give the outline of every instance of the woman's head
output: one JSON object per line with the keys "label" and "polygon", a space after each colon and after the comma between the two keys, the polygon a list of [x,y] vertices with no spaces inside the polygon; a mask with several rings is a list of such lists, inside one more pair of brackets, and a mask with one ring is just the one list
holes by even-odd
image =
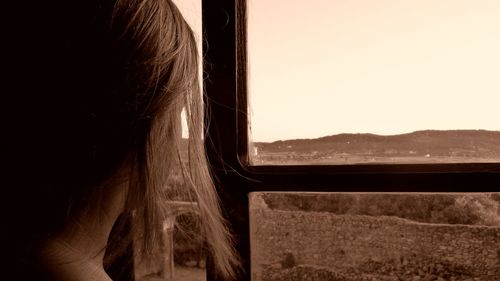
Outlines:
{"label": "woman's head", "polygon": [[[57,232],[72,214],[72,206],[84,206],[76,208],[95,208],[98,204],[87,204],[88,200],[99,197],[104,182],[125,178],[129,182],[124,211],[133,212],[143,228],[145,253],[149,253],[157,241],[164,212],[164,190],[174,167],[181,165],[191,195],[198,203],[208,244],[212,251],[215,264],[223,275],[230,276],[235,263],[227,232],[221,218],[216,196],[207,165],[202,142],[203,126],[203,113],[198,71],[198,53],[193,33],[175,5],[170,0],[138,0],[96,1],[62,1],[51,7],[47,3],[31,21],[34,32],[42,32],[41,38],[33,37],[33,50],[28,56],[33,57],[34,66],[28,72],[33,78],[27,89],[34,105],[29,107],[29,116],[33,119],[26,128],[39,138],[29,149],[36,176],[38,201],[47,210],[40,213],[40,224],[34,227],[38,234]],[[181,127],[180,117],[182,108],[186,109],[190,135],[187,166],[180,161]]]}

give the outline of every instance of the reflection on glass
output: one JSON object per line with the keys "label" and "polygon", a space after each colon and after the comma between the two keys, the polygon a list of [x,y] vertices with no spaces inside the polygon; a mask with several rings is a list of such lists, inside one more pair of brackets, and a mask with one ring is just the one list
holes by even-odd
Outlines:
{"label": "reflection on glass", "polygon": [[500,162],[500,115],[496,107],[500,102],[500,51],[500,2],[492,0],[430,0],[410,1],[388,0],[379,1],[361,0],[348,1],[326,0],[297,1],[293,0],[248,0],[248,25],[249,89],[251,150],[254,164],[327,164],[384,163]]}
{"label": "reflection on glass", "polygon": [[500,274],[500,193],[449,194],[411,193],[372,193],[368,194],[334,193],[271,193],[260,192],[250,194],[250,226],[252,281],[304,280],[444,280],[472,280],[495,281]]}

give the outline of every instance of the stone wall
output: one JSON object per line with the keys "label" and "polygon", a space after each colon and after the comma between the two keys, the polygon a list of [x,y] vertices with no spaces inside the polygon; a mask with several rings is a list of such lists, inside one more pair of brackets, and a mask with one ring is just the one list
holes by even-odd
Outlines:
{"label": "stone wall", "polygon": [[[271,210],[263,208],[251,210],[252,260],[252,267],[255,280],[259,280],[263,268],[282,266],[288,267],[286,257],[293,256],[292,264],[318,266],[341,272],[350,272],[354,269],[373,267],[373,270],[382,272],[383,265],[392,265],[407,272],[434,272],[443,267],[484,280],[499,280],[500,272],[500,227],[433,224],[418,223],[400,218],[342,215],[327,213]],[[389,274],[390,269],[384,269]]]}

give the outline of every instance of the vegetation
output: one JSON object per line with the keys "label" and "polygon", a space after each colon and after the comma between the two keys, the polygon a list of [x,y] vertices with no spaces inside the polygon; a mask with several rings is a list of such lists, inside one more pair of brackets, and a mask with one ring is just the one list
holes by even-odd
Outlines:
{"label": "vegetation", "polygon": [[199,216],[193,213],[187,213],[177,217],[174,233],[174,260],[176,264],[183,265],[193,264],[197,267],[202,267],[206,255],[200,230],[200,225]]}
{"label": "vegetation", "polygon": [[[174,260],[176,264],[184,266],[195,266],[199,268],[204,266],[206,254],[203,238],[200,226],[200,218],[198,214],[193,212],[189,212],[180,214],[176,216],[175,226],[173,235],[174,249]],[[164,200],[172,201],[193,202],[195,195],[191,194],[191,190],[183,177],[179,163],[175,163],[163,193]],[[187,166],[187,141],[183,139],[181,155],[181,161]]]}
{"label": "vegetation", "polygon": [[265,193],[263,197],[270,209],[311,211],[320,212],[329,212],[337,214],[365,215],[376,216],[394,216],[427,223],[484,225],[500,226],[500,193],[462,194],[375,194],[352,194],[348,193],[334,194],[304,193]]}
{"label": "vegetation", "polygon": [[372,134],[341,134],[312,139],[300,139],[277,141],[271,143],[257,142],[252,144],[256,150],[255,161],[265,163],[302,163],[329,162],[333,163],[366,162],[389,162],[393,161],[418,162],[443,162],[484,161],[491,162],[500,160],[500,131],[472,130],[426,130],[405,134],[385,136]]}

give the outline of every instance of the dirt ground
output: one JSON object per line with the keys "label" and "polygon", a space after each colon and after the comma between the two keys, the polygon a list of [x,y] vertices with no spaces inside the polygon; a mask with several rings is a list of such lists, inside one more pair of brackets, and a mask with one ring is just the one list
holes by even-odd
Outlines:
{"label": "dirt ground", "polygon": [[205,269],[193,267],[176,266],[175,268],[174,275],[174,279],[177,281],[205,281],[206,279],[206,273]]}

